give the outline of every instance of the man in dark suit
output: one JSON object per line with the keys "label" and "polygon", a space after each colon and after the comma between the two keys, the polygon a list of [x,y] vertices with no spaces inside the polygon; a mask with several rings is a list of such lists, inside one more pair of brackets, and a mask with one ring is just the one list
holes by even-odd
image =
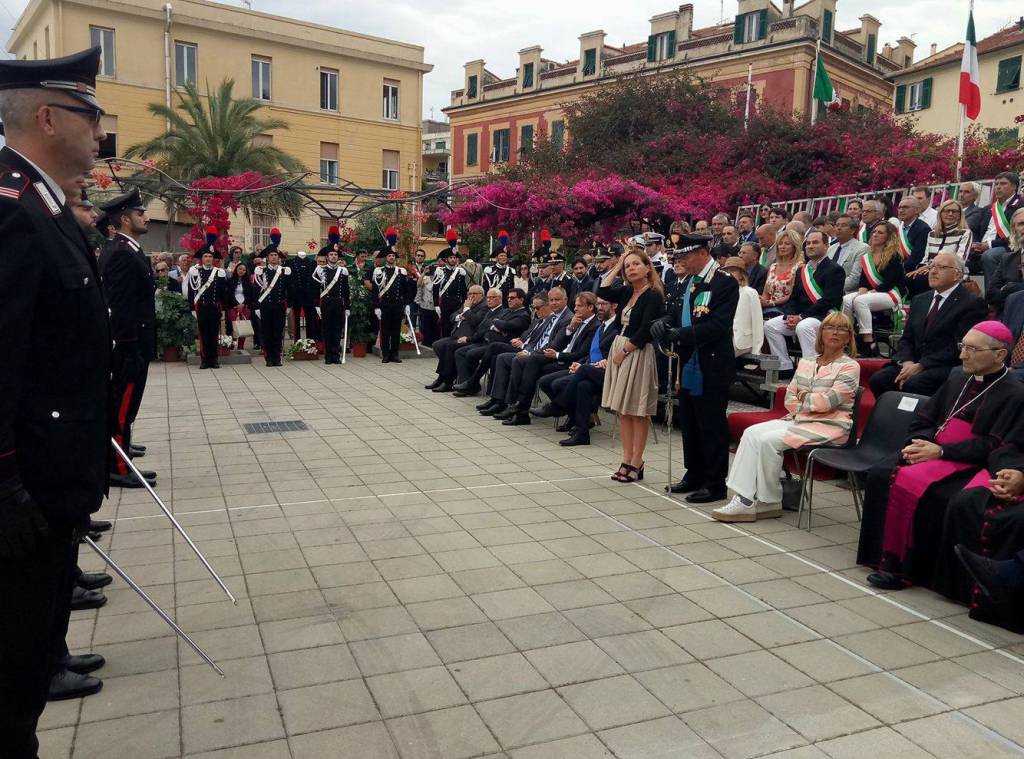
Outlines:
{"label": "man in dark suit", "polygon": [[946,381],[952,368],[960,364],[957,344],[971,327],[985,318],[986,310],[984,301],[968,292],[960,283],[964,273],[964,265],[957,255],[942,252],[933,258],[928,274],[929,292],[917,295],[911,301],[908,318],[899,344],[891,362],[871,376],[869,383],[876,398],[891,389],[930,396]]}
{"label": "man in dark suit", "polygon": [[1014,346],[1007,358],[1007,363],[1018,379],[1024,380],[1024,342],[1022,338],[1024,334],[1024,292],[1017,292],[1007,298],[1004,307],[1000,320],[1010,329],[1014,340]]}
{"label": "man in dark suit", "polygon": [[578,258],[573,262],[572,275],[569,281],[569,288],[568,295],[571,302],[575,302],[576,296],[580,293],[586,291],[595,292],[595,283],[593,279],[589,274],[586,262],[582,258]]}
{"label": "man in dark suit", "polygon": [[827,258],[827,246],[824,233],[818,230],[812,230],[805,236],[805,262],[795,273],[796,281],[791,298],[783,307],[783,315],[765,321],[764,330],[771,352],[780,362],[780,378],[791,377],[794,365],[789,355],[785,338],[795,334],[799,342],[803,358],[816,358],[816,341],[821,322],[829,312],[841,308],[845,281],[845,273],[842,267]]}
{"label": "man in dark suit", "polygon": [[743,259],[746,269],[748,283],[759,295],[763,293],[769,269],[759,263],[761,252],[760,245],[755,241],[745,241],[740,244],[739,257]]}
{"label": "man in dark suit", "polygon": [[436,340],[431,347],[437,357],[437,380],[424,387],[435,392],[450,392],[456,379],[455,351],[465,343],[491,309],[485,301],[483,288],[477,284],[469,288],[468,295],[462,310],[453,316],[454,327],[450,336]]}
{"label": "man in dark suit", "polygon": [[1009,237],[1009,223],[1015,212],[1024,206],[1024,196],[1018,193],[1020,177],[1017,173],[1007,171],[996,175],[993,184],[993,198],[988,210],[989,217],[985,233],[971,246],[974,252],[981,255],[987,290],[991,289],[991,282],[1001,267],[1004,260],[1010,252]]}
{"label": "man in dark suit", "polygon": [[[482,320],[470,338],[454,352],[459,384],[455,384],[453,396],[460,397],[479,394],[480,390],[480,381],[489,366],[484,361],[491,343],[508,343],[523,333],[530,323],[530,315],[524,305],[525,293],[521,288],[512,288],[507,295],[508,306],[491,313]],[[490,290],[487,296],[489,306],[494,296]]]}
{"label": "man in dark suit", "polygon": [[978,205],[980,193],[980,187],[976,182],[969,181],[961,184],[957,198],[963,206],[963,213],[966,224],[972,233],[972,240],[981,241],[985,235],[990,219],[989,209]]}
{"label": "man in dark suit", "polygon": [[[66,204],[64,188],[74,186],[91,169],[105,135],[101,122],[102,110],[94,95],[101,50],[97,48],[55,60],[0,60],[0,118],[5,128],[6,145],[0,152],[0,238],[5,242],[0,258],[0,384],[0,568],[6,588],[0,622],[0,712],[4,725],[0,753],[7,759],[35,759],[38,754],[36,728],[68,626],[79,535],[107,491],[111,428],[109,396],[111,333],[96,257]],[[98,691],[102,683],[87,677],[77,696]]]}
{"label": "man in dark suit", "polygon": [[530,412],[534,416],[545,418],[565,415],[569,417],[564,425],[558,427],[558,432],[569,432],[569,437],[558,442],[563,446],[589,445],[590,417],[600,400],[608,355],[618,331],[616,324],[616,304],[598,297],[596,307],[597,327],[591,337],[587,355],[581,360],[572,364],[565,370],[547,374],[539,380],[538,387],[551,399],[544,406]]}
{"label": "man in dark suit", "polygon": [[[505,410],[504,393],[491,395],[494,390],[499,358],[505,354],[514,354],[524,350],[531,350],[538,345],[541,336],[548,324],[548,318],[551,314],[548,301],[548,295],[546,291],[533,294],[530,299],[532,315],[527,328],[507,342],[492,340],[487,346],[478,371],[490,373],[485,393],[486,401],[474,407],[483,416],[490,416]],[[507,376],[501,382],[507,382]]]}
{"label": "man in dark suit", "polygon": [[735,357],[732,339],[732,328],[739,295],[738,282],[722,270],[710,255],[708,238],[703,235],[682,235],[675,257],[682,257],[687,275],[682,286],[682,293],[669,304],[667,314],[651,325],[652,340],[672,343],[682,365],[679,398],[686,475],[669,489],[674,493],[691,493],[686,500],[691,503],[708,503],[726,498],[729,434],[726,419],[728,391],[735,377]]}
{"label": "man in dark suit", "polygon": [[588,355],[590,341],[600,321],[595,316],[597,296],[586,290],[575,297],[573,315],[562,336],[556,334],[551,344],[539,352],[514,363],[513,372],[517,364],[521,365],[521,373],[515,384],[518,392],[515,408],[516,413],[502,423],[507,426],[530,424],[529,409],[540,378],[545,375],[566,370],[573,364],[582,360]]}
{"label": "man in dark suit", "polygon": [[[102,206],[117,233],[105,244],[99,260],[100,271],[107,296],[114,342],[113,363],[112,411],[115,427],[114,438],[126,453],[131,451],[133,425],[139,411],[147,381],[149,364],[156,356],[155,281],[149,261],[137,239],[148,230],[148,218],[139,191],[135,189],[114,198]],[[129,470],[122,458],[116,456],[111,459],[110,485],[129,488],[139,488],[143,486]],[[155,480],[155,472],[146,471],[147,479]]]}
{"label": "man in dark suit", "polygon": [[897,227],[901,238],[900,245],[905,257],[904,264],[905,271],[910,272],[919,268],[924,257],[927,247],[927,239],[931,230],[928,224],[919,218],[922,208],[920,201],[910,193],[901,199],[897,208]]}

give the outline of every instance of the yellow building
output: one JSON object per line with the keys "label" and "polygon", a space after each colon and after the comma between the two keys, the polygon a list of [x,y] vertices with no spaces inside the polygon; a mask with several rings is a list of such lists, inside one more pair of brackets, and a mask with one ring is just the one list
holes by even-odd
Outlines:
{"label": "yellow building", "polygon": [[530,148],[534,140],[544,138],[560,143],[567,137],[562,105],[629,74],[653,75],[682,68],[728,87],[745,102],[749,66],[752,71],[752,99],[755,109],[760,103],[799,114],[809,112],[816,47],[820,39],[823,60],[839,96],[852,107],[889,108],[893,86],[886,77],[912,62],[915,43],[902,36],[895,45],[879,46],[880,21],[869,15],[860,16],[860,27],[845,31],[837,30],[837,0],[811,0],[796,6],[792,0],[783,0],[781,8],[769,0],[739,0],[737,17],[726,24],[694,29],[692,3],[651,18],[648,40],[619,47],[608,44],[603,29],[579,35],[579,58],[562,64],[545,58],[539,45],[520,49],[517,74],[503,80],[488,70],[483,59],[465,63],[464,87],[452,92],[448,113],[452,137],[451,172],[454,180],[484,175],[496,164],[516,161],[519,153]]}
{"label": "yellow building", "polygon": [[[340,178],[369,189],[418,190],[422,178],[421,129],[423,75],[433,68],[425,62],[423,47],[204,0],[30,0],[6,46],[19,59],[58,57],[98,44],[103,49],[97,95],[107,112],[103,123],[109,135],[102,156],[122,155],[128,146],[147,140],[163,132],[166,122],[150,114],[146,106],[151,102],[177,103],[176,89],[186,82],[196,84],[202,95],[228,77],[235,81],[235,93],[266,100],[266,116],[286,120],[290,127],[261,137],[301,160],[312,174],[305,182],[336,186]],[[283,232],[282,248],[291,252],[325,238],[327,227],[335,221],[309,208],[296,225],[283,218],[258,218],[250,225],[240,214],[232,223],[231,235],[248,250],[266,245],[271,227],[278,226]],[[149,206],[155,219],[146,248],[163,249],[165,216],[160,202]],[[322,192],[329,214],[336,214],[345,200],[336,193]],[[179,230],[174,230],[172,243],[176,245]]]}
{"label": "yellow building", "polygon": [[[990,140],[1001,145],[1014,144],[1021,138],[1021,130],[1014,120],[1024,112],[1024,92],[1021,88],[1021,66],[1024,55],[1024,18],[977,42],[981,96],[981,111],[976,124],[986,131]],[[920,130],[955,136],[959,129],[959,86],[963,44],[959,43],[940,51],[932,50],[930,55],[914,65],[891,76],[895,85],[894,106],[895,113],[915,119]]]}

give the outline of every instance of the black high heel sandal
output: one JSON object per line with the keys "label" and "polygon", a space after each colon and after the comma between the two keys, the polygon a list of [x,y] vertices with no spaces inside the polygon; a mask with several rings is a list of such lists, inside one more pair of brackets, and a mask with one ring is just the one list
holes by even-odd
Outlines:
{"label": "black high heel sandal", "polygon": [[638,472],[637,468],[631,465],[625,464],[625,471],[622,475],[612,478],[619,482],[626,483],[636,482],[637,480],[636,476],[629,476],[634,475]]}
{"label": "black high heel sandal", "polygon": [[629,465],[622,461],[618,470],[610,476],[610,479],[617,481],[622,481],[621,478],[625,476],[628,470]]}

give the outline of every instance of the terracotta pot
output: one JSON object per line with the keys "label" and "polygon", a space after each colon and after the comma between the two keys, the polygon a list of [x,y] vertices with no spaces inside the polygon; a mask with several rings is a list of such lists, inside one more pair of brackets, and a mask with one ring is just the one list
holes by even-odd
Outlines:
{"label": "terracotta pot", "polygon": [[361,358],[367,356],[367,343],[361,342],[354,342],[352,345],[352,356],[357,358]]}
{"label": "terracotta pot", "polygon": [[402,342],[400,345],[400,351],[415,351],[415,344]]}
{"label": "terracotta pot", "polygon": [[296,353],[292,356],[292,360],[297,361],[313,361],[319,359],[319,354],[315,353],[312,354],[301,351]]}
{"label": "terracotta pot", "polygon": [[223,357],[231,355],[231,349],[226,347],[218,346],[218,356]]}
{"label": "terracotta pot", "polygon": [[179,362],[180,358],[179,349],[176,347],[165,347],[163,350],[163,362]]}

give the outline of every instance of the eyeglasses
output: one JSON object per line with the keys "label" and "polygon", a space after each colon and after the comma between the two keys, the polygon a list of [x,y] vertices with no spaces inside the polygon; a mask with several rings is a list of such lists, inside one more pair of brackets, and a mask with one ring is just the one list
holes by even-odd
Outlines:
{"label": "eyeglasses", "polygon": [[958,342],[957,345],[958,350],[962,353],[967,353],[968,355],[972,355],[978,352],[1000,350],[1003,348],[995,348],[989,347],[985,348],[969,345],[962,342]]}
{"label": "eyeglasses", "polygon": [[832,332],[838,334],[848,334],[852,331],[849,328],[845,327],[830,326],[823,326],[821,330]]}
{"label": "eyeglasses", "polygon": [[944,270],[956,270],[957,268],[956,266],[931,263],[928,266],[929,269]]}
{"label": "eyeglasses", "polygon": [[47,103],[48,107],[55,108],[62,110],[80,114],[88,117],[94,127],[100,125],[103,112],[97,109],[82,107],[70,106],[62,104],[52,103]]}

